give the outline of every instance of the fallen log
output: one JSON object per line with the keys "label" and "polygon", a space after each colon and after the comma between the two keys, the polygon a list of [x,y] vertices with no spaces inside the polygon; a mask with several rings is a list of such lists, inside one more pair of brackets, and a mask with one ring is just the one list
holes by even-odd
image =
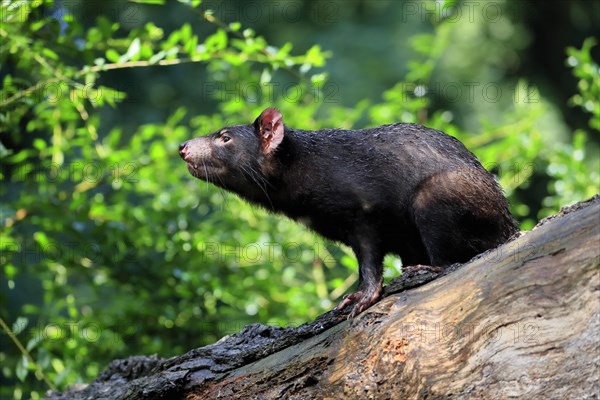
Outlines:
{"label": "fallen log", "polygon": [[49,393],[47,399],[347,399],[467,398],[494,399],[505,398],[590,399],[600,397],[600,196],[566,208],[558,214],[543,221],[533,230],[462,265],[455,265],[440,274],[424,271],[405,273],[386,287],[383,300],[353,319],[347,319],[346,313],[331,311],[300,327],[286,328],[252,325],[215,343],[169,359],[141,356],[115,361],[91,384],[72,388],[62,393]]}

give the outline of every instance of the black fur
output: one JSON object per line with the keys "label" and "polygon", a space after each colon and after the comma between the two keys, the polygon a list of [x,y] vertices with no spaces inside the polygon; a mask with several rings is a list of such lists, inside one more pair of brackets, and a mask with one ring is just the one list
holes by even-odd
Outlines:
{"label": "black fur", "polygon": [[405,265],[423,264],[442,267],[458,262],[464,262],[484,251],[503,243],[517,231],[516,223],[508,211],[508,204],[494,178],[458,140],[441,132],[418,125],[400,123],[362,130],[329,129],[316,131],[305,131],[282,127],[283,139],[273,151],[266,153],[262,147],[261,116],[254,124],[228,127],[210,135],[194,139],[182,144],[181,153],[192,175],[220,186],[272,211],[282,213],[305,224],[323,236],[349,245],[358,257],[360,268],[360,284],[357,292],[346,299],[340,306],[357,303],[352,312],[354,316],[378,300],[381,293],[383,256],[388,253],[399,254]]}

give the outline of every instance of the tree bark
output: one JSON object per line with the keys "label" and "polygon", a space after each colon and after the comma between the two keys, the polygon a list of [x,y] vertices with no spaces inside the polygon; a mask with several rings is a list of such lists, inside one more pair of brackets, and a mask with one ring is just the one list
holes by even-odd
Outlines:
{"label": "tree bark", "polygon": [[600,394],[600,298],[600,197],[564,209],[558,214],[541,222],[535,229],[462,265],[455,265],[440,274],[424,271],[404,274],[387,286],[383,300],[353,319],[347,319],[346,314],[333,311],[322,315],[315,321],[297,328],[278,328],[254,324],[216,343],[174,358],[138,357],[115,361],[89,386],[72,388],[65,393],[50,393],[47,399],[153,399],[157,398],[214,399],[422,399],[454,398],[503,399],[517,398],[572,399],[598,398]]}

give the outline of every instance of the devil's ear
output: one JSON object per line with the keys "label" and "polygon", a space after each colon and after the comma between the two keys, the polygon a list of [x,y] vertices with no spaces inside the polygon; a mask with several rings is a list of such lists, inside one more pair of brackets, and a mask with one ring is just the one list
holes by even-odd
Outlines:
{"label": "devil's ear", "polygon": [[276,149],[283,139],[284,135],[284,127],[282,119],[282,115],[276,108],[266,108],[254,122],[255,129],[261,143],[261,149],[263,154],[267,154]]}

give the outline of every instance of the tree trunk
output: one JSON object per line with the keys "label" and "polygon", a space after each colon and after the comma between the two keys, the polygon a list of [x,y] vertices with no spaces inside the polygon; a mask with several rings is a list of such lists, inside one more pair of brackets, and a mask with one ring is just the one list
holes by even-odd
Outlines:
{"label": "tree trunk", "polygon": [[255,324],[214,344],[174,358],[138,357],[114,361],[91,385],[71,389],[64,393],[50,393],[48,399],[147,399],[154,398],[215,399],[349,399],[465,398],[590,399],[600,396],[599,321],[600,199],[597,195],[589,201],[566,208],[557,215],[543,221],[533,230],[462,265],[453,266],[440,275],[426,271],[406,273],[386,287],[385,298],[356,318],[348,320],[344,314],[332,311],[321,316],[315,321],[297,328],[277,328]]}

